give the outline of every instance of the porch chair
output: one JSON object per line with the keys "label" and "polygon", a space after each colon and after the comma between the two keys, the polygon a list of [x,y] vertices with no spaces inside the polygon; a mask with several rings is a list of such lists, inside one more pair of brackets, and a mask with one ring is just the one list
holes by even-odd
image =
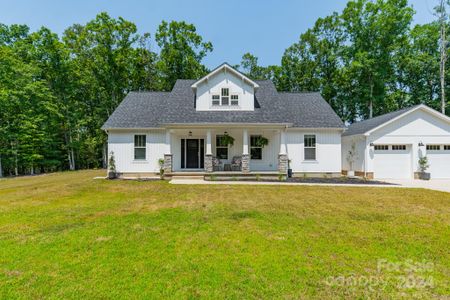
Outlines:
{"label": "porch chair", "polygon": [[218,157],[214,156],[212,157],[213,171],[221,171],[222,169],[222,163]]}
{"label": "porch chair", "polygon": [[234,171],[241,171],[242,163],[242,156],[235,156],[232,158],[231,165],[231,170]]}

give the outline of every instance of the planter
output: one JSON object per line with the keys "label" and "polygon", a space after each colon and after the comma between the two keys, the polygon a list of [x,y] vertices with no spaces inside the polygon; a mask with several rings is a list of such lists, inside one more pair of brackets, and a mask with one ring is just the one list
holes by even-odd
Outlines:
{"label": "planter", "polygon": [[430,180],[431,176],[431,174],[426,172],[419,172],[418,175],[420,180]]}
{"label": "planter", "polygon": [[115,179],[116,177],[116,173],[112,171],[109,171],[108,174],[108,179]]}
{"label": "planter", "polygon": [[287,175],[288,173],[288,178],[292,178],[292,173],[293,175],[292,169],[288,169]]}
{"label": "planter", "polygon": [[354,177],[355,175],[355,171],[347,171],[347,176],[350,177]]}

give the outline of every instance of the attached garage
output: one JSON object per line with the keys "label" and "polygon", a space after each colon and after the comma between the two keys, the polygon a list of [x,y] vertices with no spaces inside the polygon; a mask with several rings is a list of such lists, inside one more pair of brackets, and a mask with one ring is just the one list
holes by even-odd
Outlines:
{"label": "attached garage", "polygon": [[419,159],[424,156],[428,157],[429,167],[426,172],[430,173],[432,179],[450,179],[450,117],[424,105],[419,105],[397,111],[353,124],[347,128],[342,137],[342,161],[343,171],[354,171],[356,175],[380,179],[415,179],[420,171],[419,164]]}
{"label": "attached garage", "polygon": [[450,178],[450,145],[427,145],[426,157],[428,158],[429,168],[427,171],[431,174],[431,178],[436,179],[441,179]]}
{"label": "attached garage", "polygon": [[374,145],[374,178],[381,179],[408,179],[412,178],[413,174],[412,168],[411,147],[410,145]]}

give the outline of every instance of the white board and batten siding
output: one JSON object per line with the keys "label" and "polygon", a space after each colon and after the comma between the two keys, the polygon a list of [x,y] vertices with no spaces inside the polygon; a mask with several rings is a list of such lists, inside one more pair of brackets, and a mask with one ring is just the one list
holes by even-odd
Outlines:
{"label": "white board and batten siding", "polygon": [[[208,80],[201,83],[197,88],[196,109],[198,111],[230,110],[249,111],[254,111],[254,88],[241,78],[229,73],[219,73],[212,77]],[[229,101],[231,101],[231,95],[238,95],[238,99],[239,105],[235,106],[212,106],[212,95],[221,95],[221,88],[229,88]]]}
{"label": "white board and batten siding", "polygon": [[[312,173],[341,173],[341,130],[305,130],[289,129],[286,134],[287,150],[293,172]],[[304,135],[316,135],[316,160],[312,161],[305,160],[304,141]]]}
{"label": "white board and batten siding", "polygon": [[[108,132],[108,152],[110,156],[111,150],[114,154],[116,165],[116,171],[120,173],[158,172],[159,168],[158,159],[164,158],[165,146],[165,130],[143,131],[111,131]],[[134,160],[134,136],[138,134],[146,135],[146,160]]]}

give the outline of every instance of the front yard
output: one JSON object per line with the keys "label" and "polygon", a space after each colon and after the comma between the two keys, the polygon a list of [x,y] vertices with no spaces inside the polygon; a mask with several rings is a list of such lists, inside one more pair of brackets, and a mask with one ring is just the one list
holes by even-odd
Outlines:
{"label": "front yard", "polygon": [[104,175],[104,171],[79,171],[24,178],[0,180],[0,298],[175,298],[320,298],[411,298],[443,298],[450,294],[450,194],[419,189],[289,186],[213,185],[194,186],[172,185],[165,182],[145,182],[93,180],[94,176]]}

